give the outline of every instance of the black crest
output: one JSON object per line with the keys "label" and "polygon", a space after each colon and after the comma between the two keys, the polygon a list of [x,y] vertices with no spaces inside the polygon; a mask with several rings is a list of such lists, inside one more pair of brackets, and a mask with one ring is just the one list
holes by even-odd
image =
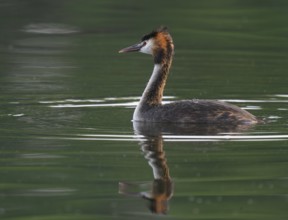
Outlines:
{"label": "black crest", "polygon": [[168,33],[168,28],[166,26],[162,26],[158,28],[159,29],[154,30],[150,33],[146,35],[143,36],[141,40],[142,41],[144,41],[157,36],[157,34],[161,32],[165,32]]}

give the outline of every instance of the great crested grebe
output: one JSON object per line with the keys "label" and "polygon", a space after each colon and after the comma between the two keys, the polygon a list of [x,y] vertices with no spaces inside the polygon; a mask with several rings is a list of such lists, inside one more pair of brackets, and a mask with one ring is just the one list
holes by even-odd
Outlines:
{"label": "great crested grebe", "polygon": [[172,60],[174,51],[174,47],[172,39],[166,27],[161,27],[143,37],[140,43],[130,46],[120,50],[119,53],[132,52],[138,51],[144,53],[153,55],[154,61],[154,67],[152,75],[133,114],[133,121],[154,122],[186,123],[204,123],[208,124],[219,123],[248,124],[254,124],[258,122],[257,118],[248,112],[236,106],[219,101],[207,100],[188,100],[178,101],[167,104],[162,104],[163,91],[165,86]]}

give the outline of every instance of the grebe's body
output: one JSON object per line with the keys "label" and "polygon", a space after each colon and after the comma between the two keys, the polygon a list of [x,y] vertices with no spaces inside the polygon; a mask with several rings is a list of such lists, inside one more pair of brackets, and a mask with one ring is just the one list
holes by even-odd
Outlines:
{"label": "grebe's body", "polygon": [[133,121],[154,122],[190,123],[226,123],[249,124],[254,124],[258,122],[255,116],[244,110],[236,106],[225,103],[224,102],[208,100],[186,100],[174,102],[167,104],[162,104],[163,91],[165,86],[172,60],[174,51],[174,47],[172,39],[166,28],[159,28],[159,29],[148,34],[143,37],[141,43],[130,46],[119,51],[120,53],[138,51],[144,53],[151,54],[154,59],[154,67],[152,75],[134,112]]}

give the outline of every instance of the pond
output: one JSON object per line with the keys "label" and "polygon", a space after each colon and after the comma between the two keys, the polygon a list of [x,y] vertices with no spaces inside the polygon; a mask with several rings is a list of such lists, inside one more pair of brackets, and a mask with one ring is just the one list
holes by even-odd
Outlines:
{"label": "pond", "polygon": [[[287,1],[234,0],[165,2],[155,1],[136,2],[131,0],[64,1],[46,0],[1,0],[0,5],[1,27],[0,44],[0,132],[0,219],[7,219],[156,219],[161,218],[182,219],[288,219],[288,194],[288,84]],[[164,102],[186,99],[209,99],[222,100],[240,106],[258,117],[266,119],[267,123],[239,129],[226,127],[193,125],[189,127],[140,125],[131,121],[134,109],[150,76],[153,66],[151,57],[140,53],[118,54],[118,50],[139,41],[142,36],[161,25],[167,25],[175,43],[175,56],[165,91]]]}

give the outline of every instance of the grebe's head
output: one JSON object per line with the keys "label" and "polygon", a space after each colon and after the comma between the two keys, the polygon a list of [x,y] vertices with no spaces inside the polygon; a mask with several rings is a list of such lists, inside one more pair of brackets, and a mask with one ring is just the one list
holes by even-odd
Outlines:
{"label": "grebe's head", "polygon": [[154,57],[154,62],[157,63],[161,63],[166,59],[170,59],[172,56],[174,52],[174,47],[172,39],[166,27],[161,27],[156,30],[155,30],[148,34],[142,37],[141,42],[125,48],[120,50],[119,53],[134,52],[138,51],[143,53],[150,54]]}

